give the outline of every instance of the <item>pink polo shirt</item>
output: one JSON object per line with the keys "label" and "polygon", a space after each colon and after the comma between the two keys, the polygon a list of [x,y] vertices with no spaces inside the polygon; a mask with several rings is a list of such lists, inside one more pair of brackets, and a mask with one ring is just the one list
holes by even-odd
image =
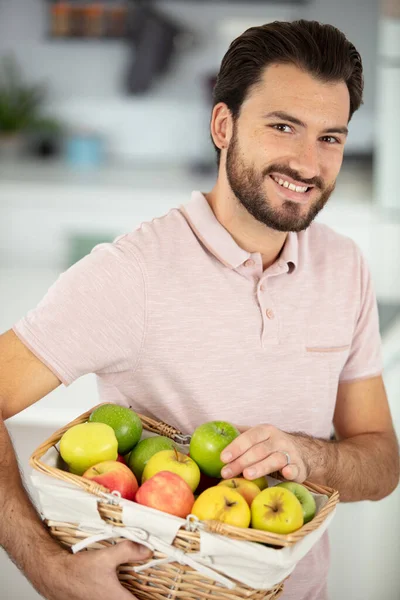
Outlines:
{"label": "pink polo shirt", "polygon": [[[313,223],[304,233],[290,233],[278,260],[263,272],[261,254],[244,251],[217,220],[206,199],[200,192],[194,192],[189,203],[117,239],[113,244],[100,244],[87,256],[60,276],[37,307],[15,325],[14,330],[24,343],[67,385],[86,373],[97,373],[101,401],[115,402],[171,424],[188,434],[205,421],[219,419],[249,426],[268,422],[285,431],[302,431],[314,436],[330,438],[338,382],[374,376],[382,371],[376,302],[367,266],[354,242],[321,224]],[[328,538],[326,534],[299,564],[285,585],[284,600],[325,600],[329,558]]]}

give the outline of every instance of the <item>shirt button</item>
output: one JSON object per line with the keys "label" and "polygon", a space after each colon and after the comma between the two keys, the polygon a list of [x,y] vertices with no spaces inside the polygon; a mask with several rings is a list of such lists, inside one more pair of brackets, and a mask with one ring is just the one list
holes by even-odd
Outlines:
{"label": "shirt button", "polygon": [[255,263],[253,259],[249,259],[245,261],[244,266],[247,267],[253,267]]}
{"label": "shirt button", "polygon": [[272,309],[267,309],[266,311],[266,315],[268,319],[273,319],[275,317],[274,312]]}

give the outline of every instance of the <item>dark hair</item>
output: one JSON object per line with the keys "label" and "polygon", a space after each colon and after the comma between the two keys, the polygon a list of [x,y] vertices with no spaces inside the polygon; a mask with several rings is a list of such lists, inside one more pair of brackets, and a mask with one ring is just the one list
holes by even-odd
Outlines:
{"label": "dark hair", "polygon": [[[260,82],[266,67],[273,63],[292,64],[305,70],[318,79],[325,82],[344,81],[347,85],[350,97],[350,109],[349,120],[362,103],[363,86],[364,88],[362,61],[359,53],[340,30],[331,25],[323,24],[316,21],[299,20],[292,22],[281,22],[277,21],[248,29],[231,43],[223,59],[213,92],[213,106],[222,101],[228,106],[234,120],[238,118],[242,104],[252,88]],[[220,161],[220,149],[213,143]]]}

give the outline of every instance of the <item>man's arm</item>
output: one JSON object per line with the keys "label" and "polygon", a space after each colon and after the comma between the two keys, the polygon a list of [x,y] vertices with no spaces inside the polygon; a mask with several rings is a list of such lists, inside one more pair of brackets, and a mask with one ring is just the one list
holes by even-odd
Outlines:
{"label": "man's arm", "polygon": [[129,542],[104,550],[73,555],[65,550],[49,535],[28,496],[22,482],[12,444],[5,425],[4,420],[32,404],[56,388],[60,383],[53,373],[27,349],[13,332],[10,331],[0,336],[0,505],[2,509],[0,524],[0,544],[41,594],[50,600],[108,600],[113,597],[117,600],[132,600],[132,595],[119,584],[116,572],[117,565],[131,561],[143,560],[149,554],[140,553],[140,547]]}
{"label": "man's arm", "polygon": [[[334,420],[334,425],[338,439],[333,441],[313,438],[302,433],[286,433],[270,425],[262,425],[246,430],[222,452],[221,459],[227,464],[222,473],[223,477],[233,477],[241,473],[250,480],[279,470],[286,479],[301,483],[307,479],[313,482],[332,487],[339,490],[341,501],[378,500],[390,494],[399,483],[399,445],[394,430],[384,385],[381,376],[368,379],[339,384]],[[287,467],[287,459],[283,452],[289,453],[292,463]]]}
{"label": "man's arm", "polygon": [[399,484],[399,447],[392,421],[382,376],[363,380],[343,383],[339,384],[336,406],[333,420],[337,439],[331,442],[316,440],[309,445],[309,478],[317,483],[324,483],[339,490],[342,501],[371,500],[379,500],[390,494]]}

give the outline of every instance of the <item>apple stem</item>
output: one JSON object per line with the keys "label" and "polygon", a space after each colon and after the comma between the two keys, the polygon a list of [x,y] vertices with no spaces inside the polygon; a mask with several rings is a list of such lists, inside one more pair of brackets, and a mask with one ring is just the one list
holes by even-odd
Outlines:
{"label": "apple stem", "polygon": [[236,505],[238,503],[235,501],[230,501],[226,499],[225,498],[226,506],[229,508]]}
{"label": "apple stem", "polygon": [[93,468],[93,472],[97,474],[100,474],[98,470],[95,468]]}
{"label": "apple stem", "polygon": [[270,505],[266,505],[266,503],[264,506],[270,509],[274,512],[278,512],[278,509],[275,507]]}
{"label": "apple stem", "polygon": [[175,457],[176,455],[176,459],[179,463],[179,454],[176,448],[174,446]]}

